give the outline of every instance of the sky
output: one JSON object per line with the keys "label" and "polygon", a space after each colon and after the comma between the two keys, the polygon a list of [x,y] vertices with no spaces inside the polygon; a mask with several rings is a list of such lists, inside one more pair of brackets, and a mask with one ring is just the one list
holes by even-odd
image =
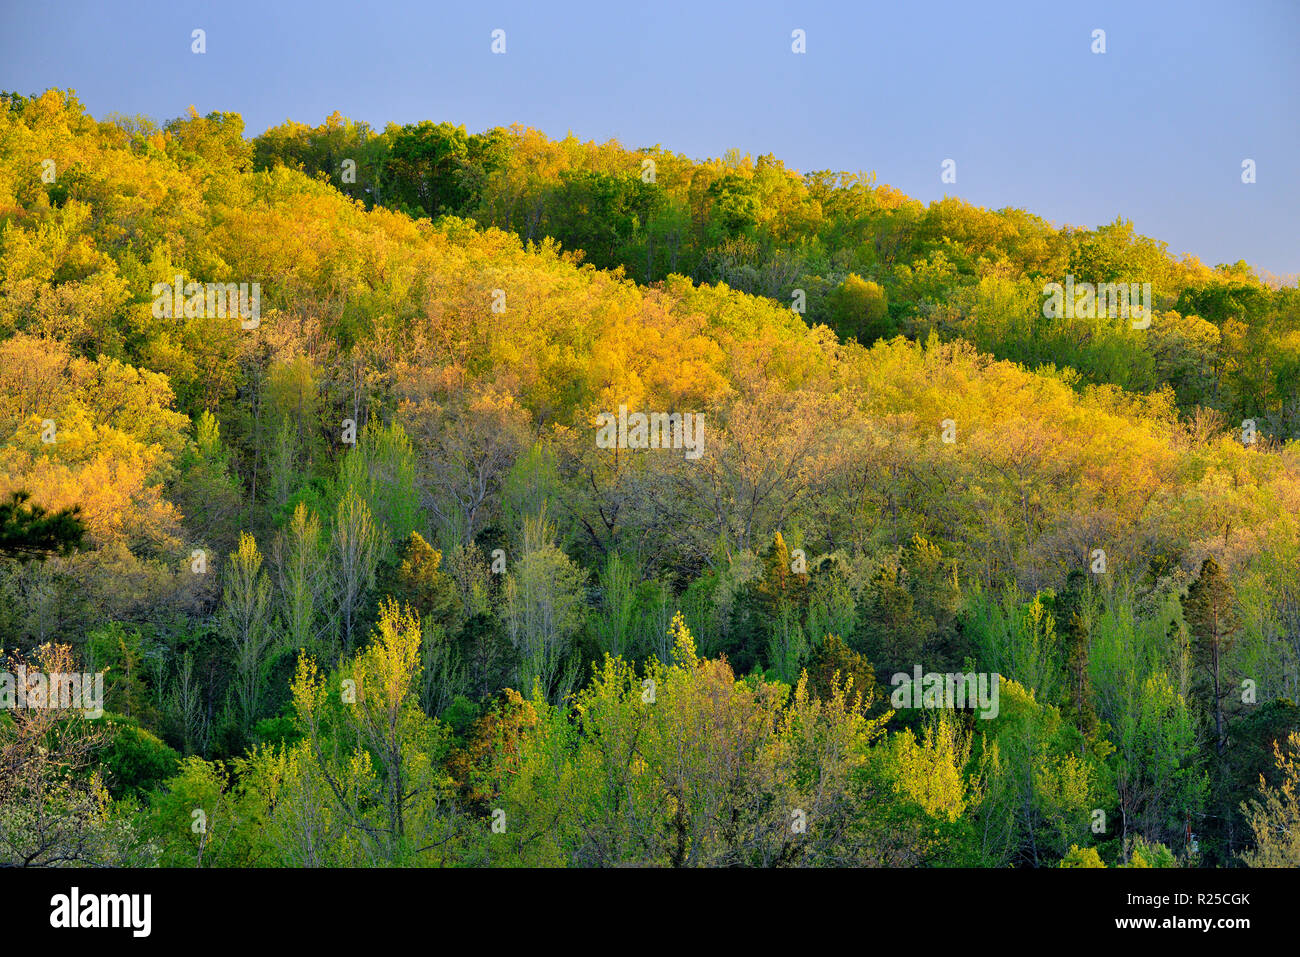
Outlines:
{"label": "sky", "polygon": [[[239,112],[250,136],[289,118],[316,125],[334,110],[377,127],[426,119],[462,124],[471,132],[515,123],[634,148],[656,144],[699,160],[726,152],[772,153],[794,169],[866,171],[926,203],[950,194],[989,208],[1021,207],[1059,225],[1096,226],[1124,216],[1141,232],[1212,265],[1241,260],[1278,275],[1300,274],[1300,0],[952,2],[916,0],[777,3],[770,0],[613,3],[402,0],[398,2],[135,0],[129,3],[0,1],[0,89],[32,94],[53,87],[73,89],[93,115],[143,114],[162,122],[188,110]],[[194,29],[206,31],[206,53],[191,52]],[[505,30],[505,54],[492,53],[492,32]],[[1256,182],[1242,183],[1242,162],[1254,159]],[[806,53],[791,51],[795,29],[805,31]],[[956,183],[941,182],[942,165],[955,161]],[[1105,53],[1093,53],[1094,30],[1105,30]]]}

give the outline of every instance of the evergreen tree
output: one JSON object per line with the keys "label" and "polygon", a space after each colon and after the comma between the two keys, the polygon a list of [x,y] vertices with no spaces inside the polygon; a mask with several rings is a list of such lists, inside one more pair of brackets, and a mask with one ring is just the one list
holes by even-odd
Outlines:
{"label": "evergreen tree", "polygon": [[1098,721],[1092,701],[1092,689],[1089,674],[1089,663],[1091,640],[1090,630],[1084,607],[1084,599],[1088,585],[1086,575],[1076,568],[1068,575],[1066,587],[1056,601],[1056,629],[1066,654],[1066,713],[1087,738],[1095,735],[1098,729]]}
{"label": "evergreen tree", "polygon": [[14,490],[7,501],[0,502],[0,558],[42,559],[52,554],[65,554],[81,546],[85,529],[78,507],[64,508],[52,513],[39,505],[27,505],[31,493]]}
{"label": "evergreen tree", "polygon": [[1229,730],[1225,704],[1234,690],[1229,678],[1227,656],[1239,627],[1232,590],[1218,563],[1209,556],[1202,564],[1199,576],[1191,585],[1182,601],[1183,613],[1190,632],[1193,677],[1189,697],[1211,735],[1213,772],[1212,779],[1214,818],[1210,823],[1211,837],[1207,849],[1211,857],[1231,857],[1236,851],[1236,810],[1231,801],[1232,791],[1228,760]]}
{"label": "evergreen tree", "polygon": [[1226,657],[1240,624],[1235,614],[1232,590],[1217,562],[1211,557],[1204,560],[1198,577],[1182,600],[1183,614],[1191,633],[1193,667],[1195,671],[1191,696],[1212,728],[1214,752],[1221,760],[1228,743],[1228,737],[1224,703],[1232,691],[1227,672]]}

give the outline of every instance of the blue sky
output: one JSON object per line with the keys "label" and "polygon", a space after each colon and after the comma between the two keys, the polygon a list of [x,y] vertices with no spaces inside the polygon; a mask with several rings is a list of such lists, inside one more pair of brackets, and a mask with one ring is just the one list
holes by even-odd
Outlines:
{"label": "blue sky", "polygon": [[[702,159],[735,148],[755,154],[771,152],[796,169],[875,170],[879,179],[927,202],[950,192],[982,206],[1021,206],[1056,223],[1093,226],[1123,215],[1145,233],[1212,264],[1245,260],[1272,273],[1300,273],[1300,5],[1294,0],[1071,2],[669,2],[631,3],[523,2],[227,2],[37,3],[1,0],[0,89],[35,92],[51,87],[72,88],[96,117],[113,111],[169,119],[188,108],[241,112],[252,135],[288,118],[316,124],[335,109],[380,128],[389,121],[446,120],[477,130],[519,122],[559,135],[662,146]],[[949,157],[957,162],[957,183],[940,182],[940,164]],[[206,30],[207,54],[191,54],[191,30]],[[1248,157],[1257,163],[1257,183],[1241,183],[1241,162]],[[507,54],[491,54],[491,31],[506,30]],[[791,53],[791,30],[806,30],[807,54]],[[1107,53],[1091,53],[1092,30],[1105,29]]]}

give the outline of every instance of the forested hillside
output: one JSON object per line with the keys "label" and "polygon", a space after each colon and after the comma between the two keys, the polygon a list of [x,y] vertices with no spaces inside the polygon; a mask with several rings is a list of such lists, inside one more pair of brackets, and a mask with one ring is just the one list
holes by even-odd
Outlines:
{"label": "forested hillside", "polygon": [[[1297,866],[1300,854],[1300,291],[1239,264],[1209,268],[1118,222],[1093,230],[1055,227],[1023,210],[988,211],[951,198],[925,206],[864,174],[796,173],[771,156],[694,161],[669,151],[425,123],[376,131],[335,114],[317,128],[289,122],[250,140],[237,113],[95,121],[69,92],[0,96],[0,641],[8,671],[105,672],[104,716],[19,708],[0,711],[0,864],[139,863],[178,866],[466,865]],[[1074,282],[1151,284],[1152,319],[1044,317],[1044,286]],[[698,442],[601,441],[603,424],[642,413],[695,418]],[[919,673],[970,676],[958,705],[899,680]],[[214,309],[212,284],[254,284],[255,310]]]}
{"label": "forested hillside", "polygon": [[[353,198],[423,216],[455,215],[514,232],[528,242],[551,236],[601,269],[620,266],[639,283],[659,282],[676,273],[790,304],[798,288],[806,318],[865,344],[902,334],[923,342],[933,330],[946,340],[963,338],[985,352],[1030,366],[1070,366],[1088,383],[1111,383],[1136,392],[1172,388],[1182,412],[1211,407],[1235,419],[1253,418],[1284,438],[1300,435],[1300,338],[1293,276],[1288,291],[1274,294],[1243,262],[1210,270],[1192,258],[1174,259],[1164,244],[1140,235],[1123,219],[1097,230],[1057,229],[1023,209],[985,210],[950,197],[927,207],[863,173],[789,171],[776,156],[737,156],[697,163],[659,147],[636,150],[567,138],[557,141],[523,127],[472,134],[450,124],[391,125],[381,133],[335,114],[315,128],[288,121],[255,140],[254,167],[289,166],[326,179]],[[1151,283],[1159,321],[1139,332],[1124,324],[1043,317],[1041,286],[1070,274],[1078,283]]]}

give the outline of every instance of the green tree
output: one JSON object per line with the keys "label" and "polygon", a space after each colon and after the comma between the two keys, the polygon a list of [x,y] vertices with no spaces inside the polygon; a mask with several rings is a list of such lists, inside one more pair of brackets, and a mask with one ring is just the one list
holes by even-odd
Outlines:
{"label": "green tree", "polygon": [[1228,730],[1224,702],[1234,690],[1229,681],[1227,657],[1239,627],[1232,589],[1217,562],[1211,556],[1203,561],[1198,578],[1192,583],[1182,601],[1184,616],[1191,633],[1193,663],[1196,675],[1191,696],[1210,725],[1214,751],[1221,761],[1228,743]]}
{"label": "green tree", "polygon": [[1300,732],[1291,732],[1284,748],[1279,742],[1274,742],[1274,759],[1282,781],[1275,787],[1269,787],[1261,774],[1258,798],[1242,806],[1254,839],[1254,847],[1242,855],[1242,862],[1249,867],[1300,867]]}
{"label": "green tree", "polygon": [[228,644],[234,671],[234,690],[239,729],[246,734],[261,716],[274,643],[269,581],[262,568],[263,560],[254,538],[246,533],[241,533],[238,550],[230,556],[224,575],[219,629]]}
{"label": "green tree", "polygon": [[897,331],[890,323],[887,296],[883,287],[852,273],[829,295],[828,312],[831,327],[843,339],[854,339],[863,344],[868,345]]}
{"label": "green tree", "polygon": [[543,510],[537,517],[525,520],[523,553],[507,577],[504,589],[505,621],[508,634],[518,656],[518,680],[521,687],[531,689],[535,681],[540,683],[543,693],[553,700],[562,700],[576,680],[577,664],[573,656],[573,640],[584,622],[583,589],[587,574],[553,543],[554,529]]}
{"label": "green tree", "polygon": [[51,513],[39,505],[27,505],[31,494],[14,490],[7,501],[0,502],[0,557],[23,559],[42,558],[52,554],[66,554],[80,546],[85,535],[85,526],[79,515],[80,509],[76,506],[60,509]]}
{"label": "green tree", "polygon": [[322,537],[319,517],[303,503],[299,501],[286,528],[277,534],[273,547],[277,595],[279,599],[279,619],[282,629],[282,646],[287,650],[313,650],[318,648],[321,637],[328,627],[325,623],[326,597],[330,577],[326,562],[326,545]]}
{"label": "green tree", "polygon": [[1089,664],[1091,645],[1090,627],[1084,603],[1087,587],[1087,579],[1083,572],[1075,569],[1068,576],[1066,587],[1058,596],[1055,605],[1056,628],[1065,652],[1066,692],[1066,713],[1086,737],[1093,737],[1098,731],[1098,719],[1093,705]]}
{"label": "green tree", "polygon": [[333,524],[331,539],[330,562],[333,566],[335,598],[337,605],[336,632],[345,652],[350,651],[360,626],[360,618],[364,602],[374,585],[383,545],[382,533],[376,525],[369,507],[353,488],[348,488],[339,502]]}
{"label": "green tree", "polygon": [[876,696],[876,673],[869,660],[853,650],[837,635],[829,634],[814,648],[806,667],[810,691],[823,698],[829,697],[837,686],[841,687],[851,680],[847,693],[860,695],[862,709],[869,709]]}

